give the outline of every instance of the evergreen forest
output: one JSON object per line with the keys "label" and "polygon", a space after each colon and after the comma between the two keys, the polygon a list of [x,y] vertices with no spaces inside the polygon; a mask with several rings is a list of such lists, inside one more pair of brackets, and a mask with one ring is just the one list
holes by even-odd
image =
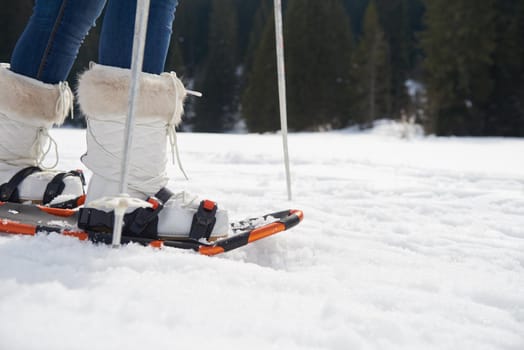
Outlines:
{"label": "evergreen forest", "polygon": [[[363,129],[370,127],[377,119],[403,119],[423,124],[427,134],[466,136],[524,136],[524,0],[284,0],[284,34],[285,38],[289,128],[294,131],[317,131],[357,126]],[[189,98],[182,129],[200,132],[265,132],[280,129],[279,117],[273,5],[273,0],[179,0],[166,70],[175,70],[190,88],[205,93],[203,98]],[[1,1],[0,61],[9,62],[12,50],[31,13],[34,0]],[[97,61],[97,47],[101,19],[87,37],[70,76],[70,84],[75,86],[75,77],[92,61]],[[70,123],[81,126],[83,119],[77,118]]]}

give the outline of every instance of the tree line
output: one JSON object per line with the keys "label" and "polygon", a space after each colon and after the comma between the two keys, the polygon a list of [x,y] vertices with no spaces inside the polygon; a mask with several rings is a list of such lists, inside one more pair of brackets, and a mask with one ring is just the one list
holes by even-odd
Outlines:
{"label": "tree line", "polygon": [[[426,132],[441,135],[471,135],[524,136],[524,1],[520,0],[454,0],[284,0],[284,10],[289,126],[293,130],[325,130],[357,125],[362,128],[370,127],[376,119],[412,119],[424,125]],[[245,130],[256,132],[279,130],[279,117],[272,0],[180,0],[166,70],[176,70],[190,88],[204,92],[204,98],[189,100],[183,128],[187,130],[214,132]],[[0,38],[0,60],[9,61],[11,51],[31,12],[33,0],[0,1],[3,28]],[[77,73],[91,60],[97,60],[98,25],[89,33],[70,78],[74,86]]]}

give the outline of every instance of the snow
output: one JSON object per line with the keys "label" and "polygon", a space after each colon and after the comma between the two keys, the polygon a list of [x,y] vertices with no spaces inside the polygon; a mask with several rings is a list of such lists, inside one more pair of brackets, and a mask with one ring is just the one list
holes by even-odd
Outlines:
{"label": "snow", "polygon": [[[170,164],[171,188],[201,194],[228,208],[234,219],[293,207],[304,210],[305,221],[292,230],[222,256],[210,258],[174,249],[158,250],[131,245],[116,250],[56,235],[32,237],[0,236],[0,349],[18,350],[45,349],[291,349],[524,349],[524,163],[519,160],[524,151],[524,139],[416,137],[408,140],[395,137],[396,132],[366,132],[341,131],[325,133],[290,134],[294,201],[287,202],[280,135],[238,135],[178,134],[182,160],[192,180],[188,181]],[[84,152],[84,131],[60,129],[52,132],[61,147],[60,167],[74,169],[82,167],[78,157]]]}

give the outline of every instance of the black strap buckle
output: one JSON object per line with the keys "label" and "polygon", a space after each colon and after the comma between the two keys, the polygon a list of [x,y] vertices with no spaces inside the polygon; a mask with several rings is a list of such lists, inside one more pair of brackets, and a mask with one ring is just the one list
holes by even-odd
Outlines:
{"label": "black strap buckle", "polygon": [[201,238],[209,239],[216,222],[216,213],[218,208],[216,203],[212,201],[208,200],[203,200],[200,204],[198,209],[193,218],[189,236],[191,239],[198,240],[203,239]]}
{"label": "black strap buckle", "polygon": [[87,208],[83,207],[85,208],[80,208],[78,218],[78,227],[84,230],[89,231],[108,232],[112,232],[113,227],[114,223],[114,212],[107,212],[92,208]]}

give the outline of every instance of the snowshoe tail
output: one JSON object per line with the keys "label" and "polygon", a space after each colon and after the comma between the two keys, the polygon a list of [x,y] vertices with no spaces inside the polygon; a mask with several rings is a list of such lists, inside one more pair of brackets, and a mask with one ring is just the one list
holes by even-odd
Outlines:
{"label": "snowshoe tail", "polygon": [[303,212],[299,210],[290,210],[271,214],[266,217],[272,217],[277,219],[277,221],[243,232],[235,234],[230,237],[222,239],[207,245],[201,245],[198,249],[199,253],[201,254],[210,256],[220,254],[241,247],[270,236],[287,230],[299,224],[303,218]]}

